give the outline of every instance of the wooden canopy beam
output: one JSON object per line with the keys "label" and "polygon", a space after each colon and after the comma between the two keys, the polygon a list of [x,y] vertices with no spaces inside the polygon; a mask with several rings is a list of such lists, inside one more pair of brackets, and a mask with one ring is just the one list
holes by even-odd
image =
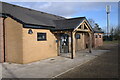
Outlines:
{"label": "wooden canopy beam", "polygon": [[77,29],[74,31],[79,31],[86,32],[90,32],[90,30],[87,30],[83,29],[85,30],[81,29]]}

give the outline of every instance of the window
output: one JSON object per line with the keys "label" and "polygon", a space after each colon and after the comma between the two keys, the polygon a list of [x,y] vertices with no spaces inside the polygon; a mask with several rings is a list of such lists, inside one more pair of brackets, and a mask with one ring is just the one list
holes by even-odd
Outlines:
{"label": "window", "polygon": [[37,41],[45,41],[46,39],[46,33],[37,33]]}
{"label": "window", "polygon": [[99,36],[95,35],[95,39],[96,38]]}
{"label": "window", "polygon": [[76,34],[76,39],[80,39],[80,34]]}
{"label": "window", "polygon": [[99,38],[101,38],[101,35],[99,35]]}

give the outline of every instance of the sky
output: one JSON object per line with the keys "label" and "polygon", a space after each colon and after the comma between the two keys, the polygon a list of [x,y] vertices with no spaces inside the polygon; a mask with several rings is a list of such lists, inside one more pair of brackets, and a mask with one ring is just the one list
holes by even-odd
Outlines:
{"label": "sky", "polygon": [[67,18],[82,17],[84,16],[85,17],[88,19],[92,19],[96,22],[94,23],[98,23],[100,27],[104,30],[106,29],[106,24],[107,20],[106,22],[107,16],[106,11],[105,7],[106,9],[106,5],[110,5],[111,6],[110,19],[110,28],[111,28],[118,25],[118,2],[7,2],[9,3],[25,7],[33,9],[40,11],[41,11],[57,15],[62,16]]}

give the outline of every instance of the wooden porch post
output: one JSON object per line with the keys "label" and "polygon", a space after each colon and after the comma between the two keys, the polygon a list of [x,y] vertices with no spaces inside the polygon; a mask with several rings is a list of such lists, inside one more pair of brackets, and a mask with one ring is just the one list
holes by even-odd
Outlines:
{"label": "wooden porch post", "polygon": [[92,33],[89,32],[89,53],[92,53]]}
{"label": "wooden porch post", "polygon": [[71,58],[72,60],[75,56],[75,32],[71,32]]}

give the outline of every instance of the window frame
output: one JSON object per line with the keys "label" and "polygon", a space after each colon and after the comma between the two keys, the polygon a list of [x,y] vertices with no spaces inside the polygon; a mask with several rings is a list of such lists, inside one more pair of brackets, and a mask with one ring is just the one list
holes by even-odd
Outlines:
{"label": "window frame", "polygon": [[75,38],[76,36],[76,39],[81,39],[81,35],[80,34],[76,34]]}
{"label": "window frame", "polygon": [[[47,39],[47,33],[37,32],[37,41],[46,41]],[[43,39],[38,39],[38,38],[40,35],[46,37]]]}

